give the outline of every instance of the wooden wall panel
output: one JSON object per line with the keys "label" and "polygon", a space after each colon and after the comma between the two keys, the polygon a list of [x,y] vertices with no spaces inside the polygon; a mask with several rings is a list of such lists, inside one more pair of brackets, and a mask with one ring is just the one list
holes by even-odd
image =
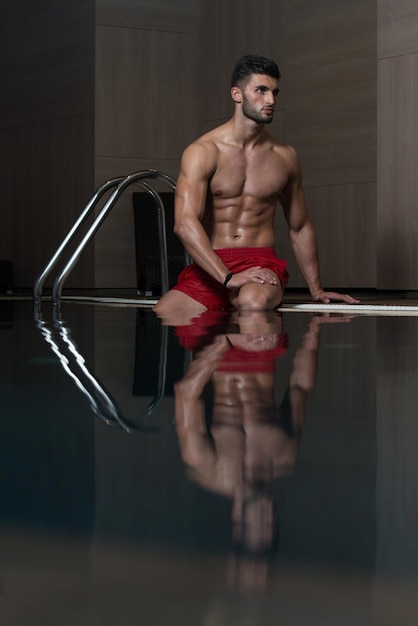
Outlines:
{"label": "wooden wall panel", "polygon": [[[376,275],[376,68],[376,5],[371,1],[323,0],[313,3],[302,0],[296,0],[290,3],[283,3],[283,60],[285,111],[285,140],[296,148],[301,161],[309,209],[318,237],[322,279],[326,286],[338,288],[375,287]],[[291,256],[292,277],[288,286],[303,286],[303,282]]]}
{"label": "wooden wall panel", "polygon": [[[0,72],[2,95],[0,102],[0,123],[2,128],[1,159],[0,184],[4,194],[2,200],[2,223],[0,231],[0,256],[14,261],[15,287],[29,288],[40,271],[68,230],[93,191],[94,117],[94,0],[82,0],[35,3],[30,0],[6,0],[0,42],[2,62]],[[74,284],[75,279],[82,287],[93,283],[93,263],[87,254],[82,261],[80,271],[76,270],[67,284]]]}
{"label": "wooden wall panel", "polygon": [[178,33],[107,27],[98,27],[96,41],[96,155],[110,157],[116,156],[127,157],[177,159],[186,144],[196,137],[198,123],[196,99],[197,93],[196,36]]}
{"label": "wooden wall panel", "polygon": [[378,0],[377,4],[378,8],[378,44],[377,55],[379,59],[389,57],[408,54],[418,53],[418,6],[416,0]]}
{"label": "wooden wall panel", "polygon": [[[176,179],[182,150],[198,136],[197,36],[195,31],[199,4],[187,1],[176,4],[139,2],[119,4],[104,2],[96,18],[108,25],[97,25],[96,47],[96,185],[112,177],[150,168],[161,170]],[[135,246],[132,195],[139,187],[134,187],[126,192],[95,238],[96,287],[136,288]],[[164,185],[152,183],[157,190],[169,191]],[[129,22],[129,28],[121,27],[125,19]]]}
{"label": "wooden wall panel", "polygon": [[[31,288],[36,277],[52,255],[93,193],[93,158],[94,152],[93,115],[76,117],[16,127],[2,131],[1,162],[6,164],[6,169],[1,168],[0,179],[5,201],[2,207],[2,226],[0,230],[0,243],[1,257],[12,260],[14,264],[16,287]],[[85,287],[93,285],[93,270],[91,249],[82,259],[65,285]],[[46,286],[50,285],[52,281],[47,281]]]}
{"label": "wooden wall panel", "polygon": [[[309,212],[317,234],[322,280],[326,288],[374,288],[376,283],[376,258],[375,254],[376,244],[376,184],[372,183],[365,183],[306,188],[306,195]],[[290,277],[289,287],[306,287],[295,261],[289,242],[286,223],[279,209],[277,224],[278,255],[287,258]]]}
{"label": "wooden wall panel", "polygon": [[230,95],[230,77],[234,64],[241,56],[251,53],[264,55],[273,59],[280,65],[281,57],[281,2],[277,0],[214,0],[203,0],[201,29],[199,40],[201,60],[199,71],[200,87],[200,121],[216,120],[230,117],[234,111]]}
{"label": "wooden wall panel", "polygon": [[378,119],[378,264],[377,287],[383,289],[418,289],[418,222],[416,218],[418,199],[418,54],[379,60]]}
{"label": "wooden wall panel", "polygon": [[94,93],[93,75],[94,69],[94,0],[76,0],[70,3],[63,0],[39,4],[29,0],[6,0],[6,19],[2,21],[0,80],[2,91],[0,102],[0,123],[3,128],[47,120],[83,114],[92,112]]}
{"label": "wooden wall panel", "polygon": [[313,71],[290,71],[287,79],[286,104],[286,141],[296,147],[304,170],[305,185],[346,184],[376,180],[376,99],[375,60],[366,61],[359,59],[344,63],[344,67],[333,65]]}
{"label": "wooden wall panel", "polygon": [[418,197],[417,169],[418,165],[418,44],[418,4],[413,0],[378,0],[378,147],[377,151],[378,173],[378,259],[377,286],[381,289],[395,289],[418,290],[418,256],[417,247],[418,227],[416,216]]}
{"label": "wooden wall panel", "polygon": [[124,27],[187,33],[196,33],[199,21],[201,0],[156,0],[96,0],[96,25],[108,25]]}
{"label": "wooden wall panel", "polygon": [[303,166],[306,186],[342,183],[367,182],[376,181],[376,9],[374,1],[357,0],[349,3],[345,0],[324,0],[312,4],[305,0],[297,0],[283,5],[283,19],[286,124],[286,140],[297,148]]}
{"label": "wooden wall panel", "polygon": [[287,72],[293,69],[305,67],[313,70],[317,67],[350,61],[354,58],[365,58],[375,55],[376,47],[376,40],[373,36],[376,32],[376,3],[368,0],[318,0],[314,3],[307,0],[292,0],[292,2],[283,1],[282,7],[283,20],[286,26],[283,30],[285,59],[284,65]]}

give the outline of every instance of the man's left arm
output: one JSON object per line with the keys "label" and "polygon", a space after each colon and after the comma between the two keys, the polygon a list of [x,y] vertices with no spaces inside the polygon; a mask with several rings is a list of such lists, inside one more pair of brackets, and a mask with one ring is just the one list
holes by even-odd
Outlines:
{"label": "man's left arm", "polygon": [[301,170],[298,158],[293,148],[289,148],[291,159],[291,172],[288,183],[283,191],[281,201],[289,228],[290,241],[296,260],[314,301],[328,304],[333,300],[342,301],[352,305],[360,302],[347,294],[324,291],[321,280],[316,235],[307,211],[305,196],[303,187]]}

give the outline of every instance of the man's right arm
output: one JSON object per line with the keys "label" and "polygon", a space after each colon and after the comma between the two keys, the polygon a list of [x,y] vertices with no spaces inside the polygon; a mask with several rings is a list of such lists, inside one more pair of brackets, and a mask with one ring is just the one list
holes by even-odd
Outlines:
{"label": "man's right arm", "polygon": [[196,141],[184,151],[181,163],[181,168],[176,187],[175,202],[175,214],[174,231],[191,257],[198,265],[222,284],[229,270],[214,252],[208,236],[203,227],[202,222],[206,206],[206,200],[209,180],[216,168],[217,150],[215,144],[205,144]]}

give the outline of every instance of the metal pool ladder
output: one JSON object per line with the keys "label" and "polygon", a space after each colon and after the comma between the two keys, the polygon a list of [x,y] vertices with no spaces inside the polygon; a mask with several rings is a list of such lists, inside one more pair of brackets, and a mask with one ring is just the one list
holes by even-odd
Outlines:
{"label": "metal pool ladder", "polygon": [[[164,204],[158,192],[146,181],[151,179],[166,183],[174,192],[176,185],[175,181],[165,173],[151,169],[133,173],[127,176],[117,177],[110,180],[101,185],[87,204],[78,218],[47,264],[36,279],[33,291],[35,308],[39,308],[42,300],[42,292],[45,281],[55,267],[65,251],[66,251],[88,217],[92,212],[106,192],[113,190],[99,211],[93,222],[63,268],[56,277],[52,289],[52,302],[55,309],[59,308],[63,285],[66,279],[77,263],[81,255],[96,233],[103,222],[125,190],[133,184],[138,185],[152,197],[157,210],[158,221],[159,249],[162,294],[166,293],[169,288],[165,214]],[[185,252],[186,262],[188,257]]]}

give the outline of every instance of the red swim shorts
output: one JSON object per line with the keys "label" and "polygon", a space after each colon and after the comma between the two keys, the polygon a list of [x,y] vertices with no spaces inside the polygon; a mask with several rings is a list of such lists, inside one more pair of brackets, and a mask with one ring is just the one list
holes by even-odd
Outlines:
{"label": "red swim shorts", "polygon": [[[233,346],[224,356],[217,369],[218,371],[239,373],[250,372],[269,373],[274,372],[275,367],[275,363],[278,358],[286,355],[288,346],[288,336],[286,332],[282,332],[279,337],[275,348],[269,350],[257,351],[249,351]],[[233,340],[235,335],[231,334],[228,336]]]}
{"label": "red swim shorts", "polygon": [[[205,306],[210,310],[230,309],[230,290],[224,287],[196,264],[192,263],[185,268],[179,276],[177,284],[173,289],[179,290]],[[283,291],[288,279],[287,265],[286,261],[278,258],[274,248],[266,248],[249,247],[245,248],[236,248],[216,249],[216,253],[230,271],[236,273],[257,266],[270,269],[279,277]]]}
{"label": "red swim shorts", "polygon": [[195,318],[193,318],[189,324],[184,326],[177,326],[174,333],[178,336],[180,345],[191,351],[197,351],[204,346],[208,344],[218,335],[227,333],[229,324],[230,312],[212,309],[204,312]]}

